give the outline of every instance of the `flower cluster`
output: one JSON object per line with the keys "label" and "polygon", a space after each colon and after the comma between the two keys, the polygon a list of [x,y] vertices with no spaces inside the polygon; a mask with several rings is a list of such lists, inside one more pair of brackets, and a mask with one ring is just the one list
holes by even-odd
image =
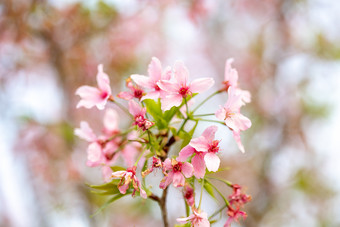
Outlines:
{"label": "flower cluster", "polygon": [[232,193],[229,197],[229,203],[227,213],[228,217],[229,216],[225,225],[224,226],[224,227],[228,227],[231,226],[232,221],[238,221],[238,218],[241,217],[246,218],[247,214],[243,211],[240,209],[244,207],[242,206],[251,200],[251,196],[245,194],[241,192],[241,186],[237,185],[238,184],[234,184],[230,186],[233,188],[233,195]]}
{"label": "flower cluster", "polygon": [[[102,110],[109,105],[108,101],[126,113],[128,118],[132,120],[129,128],[121,131],[119,124],[122,119],[114,108],[107,108],[103,120],[104,127],[100,136],[96,135],[86,121],[80,122],[80,128],[75,130],[75,134],[90,143],[87,149],[87,165],[91,167],[101,167],[104,179],[110,186],[117,188],[109,193],[116,193],[138,195],[145,199],[151,199],[159,203],[162,212],[166,212],[164,208],[167,188],[171,185],[182,190],[184,200],[193,213],[186,218],[177,218],[178,223],[190,222],[192,226],[210,226],[210,221],[207,214],[201,210],[202,192],[199,204],[195,204],[195,183],[202,184],[201,191],[210,183],[210,174],[217,172],[220,166],[220,140],[215,138],[219,126],[213,125],[206,128],[200,136],[193,137],[197,126],[202,121],[212,122],[227,126],[231,130],[240,150],[245,152],[240,137],[240,132],[248,129],[251,125],[251,121],[240,112],[241,107],[251,101],[250,92],[238,88],[238,72],[231,67],[232,60],[227,60],[224,79],[219,90],[211,95],[191,110],[194,96],[210,89],[215,83],[213,78],[201,78],[190,81],[189,71],[183,62],[177,61],[173,68],[169,66],[163,68],[161,62],[153,56],[148,68],[148,76],[133,74],[126,81],[127,91],[122,91],[116,95],[122,102],[127,101],[125,105],[113,98],[108,75],[104,73],[102,64],[98,66],[97,82],[99,87],[83,86],[77,89],[76,93],[81,99],[76,107],[95,108]],[[219,193],[226,202],[228,219],[226,226],[241,216],[245,217],[245,213],[239,209],[251,198],[241,193],[239,185],[231,185],[234,191],[233,195],[229,196],[229,202],[224,198],[223,193]],[[215,95],[228,93],[228,98],[224,105],[220,105],[213,113],[195,115],[195,111]],[[162,196],[155,195],[148,186],[141,182],[138,177],[139,173],[144,179],[158,168],[163,176],[158,186],[164,191]],[[181,148],[176,151],[174,156],[169,155],[170,148],[177,142],[181,142]],[[216,116],[216,120],[203,118],[206,116]],[[190,121],[195,122],[194,127],[186,124]],[[123,161],[126,167],[116,166]],[[163,220],[166,227],[168,220]],[[107,187],[94,187],[98,189]]]}

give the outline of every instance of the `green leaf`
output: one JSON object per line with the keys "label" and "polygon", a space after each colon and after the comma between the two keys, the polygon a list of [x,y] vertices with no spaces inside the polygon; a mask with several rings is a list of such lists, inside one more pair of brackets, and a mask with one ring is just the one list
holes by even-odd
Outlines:
{"label": "green leaf", "polygon": [[168,123],[169,123],[176,113],[179,112],[179,107],[172,107],[171,109],[164,112],[164,120]]}
{"label": "green leaf", "polygon": [[178,134],[181,139],[183,139],[183,141],[181,147],[182,148],[189,144],[190,141],[192,137],[188,132],[181,130]]}
{"label": "green leaf", "polygon": [[216,198],[214,194],[214,190],[211,184],[209,184],[211,183],[205,180],[204,183],[204,189],[210,194],[211,198],[212,196],[215,200]]}
{"label": "green leaf", "polygon": [[95,194],[102,195],[112,195],[120,193],[119,189],[115,186],[109,189],[100,191],[96,191],[92,190],[91,192]]}
{"label": "green leaf", "polygon": [[119,179],[115,179],[111,181],[111,182],[100,185],[86,185],[94,189],[101,190],[107,190],[112,188],[113,187],[117,187],[117,186],[120,181]]}
{"label": "green leaf", "polygon": [[214,177],[210,177],[208,176],[209,179],[214,179],[219,181],[227,185],[227,186],[232,187],[232,183],[228,181],[221,178]]}
{"label": "green leaf", "polygon": [[119,199],[131,193],[132,192],[128,192],[125,194],[118,194],[113,197],[106,202],[92,215],[90,216],[92,217],[98,214],[99,213],[109,205]]}
{"label": "green leaf", "polygon": [[147,99],[143,101],[146,107],[147,111],[153,118],[158,129],[164,129],[166,128],[168,124],[167,123],[164,119],[163,114],[161,108],[161,103],[159,102],[154,102],[156,101],[149,99]]}
{"label": "green leaf", "polygon": [[189,144],[190,140],[191,140],[196,128],[198,124],[198,120],[193,127],[189,132],[187,132],[183,130],[182,130],[178,133],[180,138],[184,140],[183,141],[181,147],[182,148]]}
{"label": "green leaf", "polygon": [[123,167],[119,166],[110,166],[110,167],[113,172],[120,171],[124,171],[127,170]]}

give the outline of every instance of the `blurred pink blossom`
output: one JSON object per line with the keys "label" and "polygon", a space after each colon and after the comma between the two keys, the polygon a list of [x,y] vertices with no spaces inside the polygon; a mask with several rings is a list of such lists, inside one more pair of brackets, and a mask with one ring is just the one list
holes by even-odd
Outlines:
{"label": "blurred pink blossom", "polygon": [[95,106],[102,111],[111,95],[111,91],[109,78],[107,74],[103,72],[103,65],[99,64],[98,69],[97,80],[98,88],[93,87],[89,86],[83,86],[79,87],[76,91],[76,95],[79,95],[81,98],[77,105],[77,108],[84,107],[89,109]]}

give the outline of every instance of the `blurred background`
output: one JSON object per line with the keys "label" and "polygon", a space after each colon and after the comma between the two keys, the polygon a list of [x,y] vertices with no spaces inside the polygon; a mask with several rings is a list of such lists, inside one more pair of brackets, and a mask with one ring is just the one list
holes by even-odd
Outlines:
{"label": "blurred background", "polygon": [[[165,0],[160,1],[144,0],[71,1],[61,0],[5,0],[0,2],[0,220],[0,227],[70,226],[161,226],[160,212],[158,207],[153,203],[127,197],[113,204],[97,215],[90,216],[108,199],[91,194],[85,183],[102,184],[100,169],[86,167],[86,143],[75,137],[73,131],[81,120],[87,120],[97,133],[102,126],[102,112],[95,109],[75,109],[79,97],[74,96],[75,90],[83,84],[94,85],[98,63],[104,64],[104,70],[109,74],[114,96],[123,89],[125,79],[133,73],[145,74],[152,56],[158,57],[164,65],[172,65],[178,59],[183,60],[190,70],[192,78],[211,76],[215,78],[215,90],[223,82],[225,60],[230,57],[235,58],[234,66],[239,72],[239,86],[252,92],[252,102],[243,108],[243,113],[253,121],[252,127],[241,136],[247,152],[242,155],[238,150],[229,131],[221,129],[217,137],[224,140],[221,156],[223,165],[230,169],[219,174],[234,183],[240,184],[253,199],[245,208],[249,218],[234,226],[292,226],[327,227],[340,226],[340,136],[340,61],[340,2],[332,0]],[[185,214],[179,192],[172,188],[170,197],[178,200],[176,205],[169,204],[170,225],[174,225],[176,216]],[[205,200],[203,205],[210,214],[223,203]],[[226,98],[217,97],[210,107],[216,109]],[[223,215],[214,226],[223,226],[227,216]],[[231,190],[220,185],[225,195],[231,194]]]}

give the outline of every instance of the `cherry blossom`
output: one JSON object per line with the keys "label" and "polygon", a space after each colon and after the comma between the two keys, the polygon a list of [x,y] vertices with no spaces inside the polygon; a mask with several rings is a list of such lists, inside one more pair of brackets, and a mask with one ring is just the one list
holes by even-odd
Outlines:
{"label": "cherry blossom", "polygon": [[184,162],[179,162],[174,159],[171,159],[171,161],[168,157],[164,162],[164,168],[167,173],[167,174],[162,180],[160,184],[160,189],[164,189],[172,182],[175,187],[180,187],[184,186],[185,182],[185,178],[190,178],[193,174],[193,167],[190,163]]}
{"label": "cherry blossom", "polygon": [[242,187],[237,184],[233,184],[231,187],[233,188],[233,193],[228,197],[229,199],[229,205],[227,211],[227,215],[229,216],[226,223],[225,223],[224,227],[229,227],[233,221],[237,221],[237,223],[240,217],[246,218],[247,216],[246,212],[240,210],[243,208],[243,205],[250,201],[251,197],[241,192],[241,188]]}
{"label": "cherry blossom", "polygon": [[129,109],[130,113],[134,116],[134,125],[136,125],[144,131],[148,129],[154,125],[154,123],[145,118],[146,108],[141,107],[139,104],[132,100],[130,100],[129,103]]}
{"label": "cherry blossom", "polygon": [[150,89],[150,91],[145,95],[141,98],[141,100],[150,99],[157,99],[164,96],[165,92],[159,88],[158,84],[157,83],[162,80],[170,80],[172,72],[170,67],[166,67],[163,72],[161,63],[158,58],[154,57],[153,57],[148,67],[148,73],[149,77],[142,75],[136,75],[138,74],[131,75],[132,80],[138,85],[144,88]]}
{"label": "cherry blossom", "polygon": [[219,141],[214,139],[217,128],[216,126],[210,126],[204,131],[200,137],[192,139],[189,144],[182,149],[179,154],[177,158],[178,161],[184,161],[192,155],[195,154],[191,161],[194,169],[194,173],[195,177],[199,178],[203,178],[205,174],[205,170],[206,166],[209,171],[217,172],[220,164],[220,159],[216,154],[219,150]]}
{"label": "cherry blossom", "polygon": [[223,120],[228,127],[233,131],[233,135],[235,139],[236,140],[240,150],[244,153],[244,149],[240,139],[240,131],[242,131],[246,130],[251,127],[251,121],[246,117],[240,113],[240,108],[242,105],[241,95],[235,93],[235,89],[231,87],[231,88],[228,89],[228,99],[224,106],[219,106],[219,108],[216,112],[215,114],[217,118]]}
{"label": "cherry blossom", "polygon": [[131,182],[134,189],[132,196],[134,196],[136,191],[138,191],[140,192],[140,196],[145,199],[147,198],[146,192],[142,189],[141,184],[137,177],[136,176],[136,166],[131,167],[133,168],[129,168],[125,171],[117,171],[112,173],[112,178],[121,178],[121,180],[118,185],[118,188],[121,194],[126,194],[127,189],[130,187],[130,184]]}
{"label": "cherry blossom", "polygon": [[130,100],[134,98],[141,100],[142,97],[145,92],[140,87],[133,84],[130,77],[126,81],[126,87],[130,89],[130,92],[121,92],[117,95],[118,97],[126,100]]}
{"label": "cherry blossom", "polygon": [[248,91],[238,88],[238,73],[236,69],[232,68],[231,64],[235,60],[231,58],[229,59],[227,59],[225,66],[225,72],[223,84],[224,84],[224,90],[228,91],[229,89],[229,87],[233,87],[235,89],[235,93],[240,95],[241,96],[242,104],[249,103],[251,100],[251,95]]}
{"label": "cherry blossom", "polygon": [[101,63],[98,67],[98,68],[97,80],[98,88],[89,86],[83,86],[79,87],[76,91],[76,95],[79,95],[81,98],[77,105],[77,108],[83,107],[88,108],[88,109],[94,107],[95,105],[98,109],[103,110],[107,102],[107,101],[111,96],[111,91],[109,78],[107,74],[103,72],[103,66]]}
{"label": "cherry blossom", "polygon": [[152,157],[152,164],[148,169],[143,172],[142,171],[142,176],[144,177],[151,173],[155,168],[159,168],[163,170],[163,165],[162,161],[158,158],[156,157]]}
{"label": "cherry blossom", "polygon": [[203,92],[207,90],[214,85],[214,80],[211,78],[203,78],[197,79],[188,84],[189,72],[183,62],[176,62],[174,68],[174,77],[170,80],[162,80],[156,84],[160,87],[160,88],[168,93],[166,96],[161,99],[162,110],[168,110],[172,108],[170,107],[176,106],[180,106],[185,97],[190,96],[194,93],[198,93]]}
{"label": "cherry blossom", "polygon": [[194,210],[193,213],[189,217],[185,218],[178,218],[176,219],[179,223],[184,224],[190,221],[191,223],[191,227],[210,227],[210,223],[207,216],[207,213],[203,212],[198,212]]}
{"label": "cherry blossom", "polygon": [[192,207],[195,205],[195,196],[194,189],[189,185],[191,184],[185,184],[183,188],[183,194],[186,201],[189,206]]}

